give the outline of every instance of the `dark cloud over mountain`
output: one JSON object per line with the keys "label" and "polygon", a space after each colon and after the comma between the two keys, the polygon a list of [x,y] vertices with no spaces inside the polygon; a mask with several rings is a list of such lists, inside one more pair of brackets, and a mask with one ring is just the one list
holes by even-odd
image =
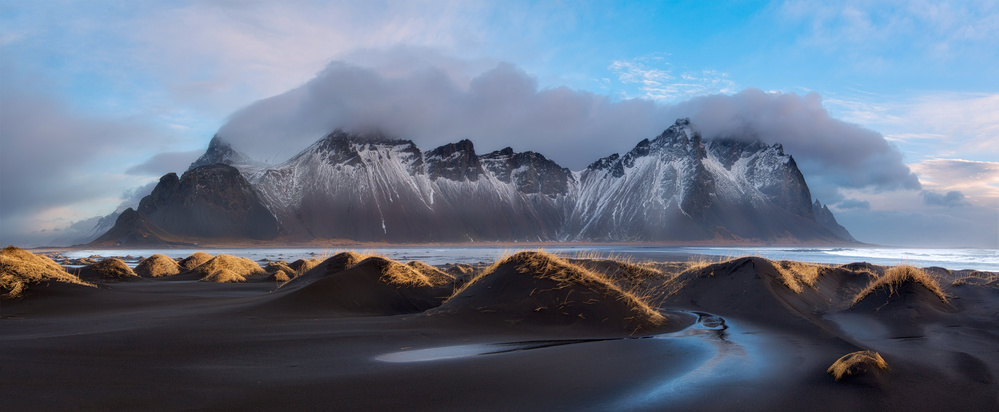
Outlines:
{"label": "dark cloud over mountain", "polygon": [[655,137],[678,117],[690,117],[706,138],[729,136],[758,137],[767,143],[782,143],[798,162],[816,196],[832,203],[843,199],[838,188],[868,188],[876,191],[921,188],[918,179],[903,162],[902,154],[879,133],[832,118],[823,106],[818,94],[771,93],[749,88],[733,95],[704,96],[674,105],[663,105],[640,99],[614,100],[610,97],[563,87],[541,88],[536,78],[510,63],[497,63],[485,71],[468,74],[470,64],[439,57],[421,60],[418,53],[408,52],[404,65],[383,54],[366,60],[373,63],[365,66],[339,61],[332,62],[311,81],[285,93],[253,103],[234,114],[220,130],[218,134],[252,156],[271,161],[282,161],[335,128],[358,129],[376,128],[427,148],[469,137],[482,152],[507,146],[539,152],[576,171],[599,157],[628,150],[641,139]]}

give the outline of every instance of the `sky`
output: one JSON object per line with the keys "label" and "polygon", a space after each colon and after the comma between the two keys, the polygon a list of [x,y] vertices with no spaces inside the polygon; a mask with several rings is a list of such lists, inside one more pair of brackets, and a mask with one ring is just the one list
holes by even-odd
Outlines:
{"label": "sky", "polygon": [[217,134],[258,159],[278,163],[335,128],[378,128],[427,148],[468,137],[481,153],[506,147],[539,152],[576,171],[599,157],[629,150],[641,139],[654,137],[680,117],[690,117],[706,139],[729,136],[779,143],[795,158],[813,193],[858,240],[875,244],[928,247],[999,247],[999,3],[992,1],[660,1],[638,2],[464,1],[249,1],[227,0],[135,2],[129,1],[0,1],[0,243],[27,246],[73,241],[90,229],[98,217],[135,202],[166,172],[183,172]]}

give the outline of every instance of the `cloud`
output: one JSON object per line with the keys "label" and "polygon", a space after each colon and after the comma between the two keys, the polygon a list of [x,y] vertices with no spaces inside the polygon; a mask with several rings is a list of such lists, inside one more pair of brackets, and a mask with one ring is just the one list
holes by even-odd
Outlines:
{"label": "cloud", "polygon": [[927,189],[937,191],[958,191],[967,197],[967,201],[976,204],[994,207],[999,200],[999,162],[990,162],[972,161],[960,159],[931,159],[912,165],[912,168],[919,174],[921,181],[925,182]]}
{"label": "cloud", "polygon": [[[698,97],[676,104],[660,104],[644,99],[614,100],[610,97],[564,87],[539,89],[537,79],[510,63],[499,62],[480,72],[483,62],[469,63],[420,50],[404,52],[381,53],[373,67],[342,61],[333,61],[312,80],[298,88],[252,104],[234,114],[217,133],[252,156],[272,161],[283,161],[335,128],[376,128],[413,141],[426,149],[469,137],[481,152],[510,146],[519,151],[530,150],[541,152],[564,166],[578,170],[598,158],[631,149],[640,139],[654,137],[680,117],[690,117],[707,139],[719,137],[758,138],[767,143],[782,143],[787,153],[794,155],[815,196],[834,203],[842,198],[839,188],[869,188],[877,190],[921,189],[918,179],[903,162],[902,154],[879,133],[832,118],[825,109],[819,94],[769,93],[750,88],[731,95],[720,94]],[[405,65],[391,58],[394,53],[405,57]]]}
{"label": "cloud", "polygon": [[871,206],[869,202],[867,201],[850,198],[848,198],[836,204],[836,208],[842,210],[850,209],[854,209],[869,210]]}
{"label": "cloud", "polygon": [[969,205],[965,198],[964,194],[958,191],[950,191],[945,194],[927,190],[923,190],[921,194],[924,200],[925,204],[935,206],[956,207]]}
{"label": "cloud", "polygon": [[470,137],[481,152],[511,146],[518,150],[538,151],[569,167],[581,168],[595,159],[617,151],[629,150],[638,140],[658,134],[668,123],[662,120],[662,109],[650,101],[634,100],[615,102],[608,97],[566,88],[539,89],[536,79],[512,64],[499,63],[466,79],[455,79],[445,67],[417,65],[414,70],[384,75],[378,70],[336,60],[303,87],[257,102],[235,113],[219,131],[219,135],[232,142],[235,147],[252,155],[282,161],[337,127],[352,129],[376,127],[390,134],[413,140],[426,149]]}
{"label": "cloud", "polygon": [[820,199],[838,200],[838,188],[871,188],[877,190],[915,190],[921,188],[919,180],[904,163],[902,153],[877,132],[831,117],[823,105],[821,96],[814,92],[801,96],[794,93],[770,93],[751,88],[732,95],[717,95],[698,97],[676,105],[670,112],[689,115],[705,136],[710,138],[728,136],[747,138],[757,137],[767,143],[781,143],[786,151],[794,157],[813,191]]}
{"label": "cloud", "polygon": [[653,55],[629,60],[619,60],[612,62],[608,69],[617,74],[620,82],[624,84],[636,84],[642,93],[642,97],[662,102],[671,102],[707,94],[725,94],[737,91],[737,87],[727,74],[713,70],[682,70],[677,74],[672,64],[666,61],[664,56]]}
{"label": "cloud", "polygon": [[181,173],[185,171],[194,160],[204,153],[204,149],[196,151],[172,152],[158,153],[143,163],[129,168],[125,173],[134,175],[155,176],[160,176],[170,172]]}
{"label": "cloud", "polygon": [[121,187],[140,183],[139,179],[124,177],[115,168],[130,163],[135,141],[161,140],[161,136],[145,124],[126,118],[96,118],[81,114],[45,89],[44,79],[17,71],[5,64],[0,71],[0,80],[3,84],[3,97],[0,101],[0,190],[0,230],[6,242],[17,241],[21,235],[59,227],[72,220],[92,215],[102,205],[114,206]]}

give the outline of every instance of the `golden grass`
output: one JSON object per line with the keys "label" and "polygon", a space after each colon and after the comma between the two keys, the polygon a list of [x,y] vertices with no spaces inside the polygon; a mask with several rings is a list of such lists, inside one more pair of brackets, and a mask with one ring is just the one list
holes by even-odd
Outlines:
{"label": "golden grass", "polygon": [[869,284],[854,297],[851,305],[856,305],[864,298],[879,288],[887,288],[890,294],[895,292],[898,287],[907,282],[913,282],[923,286],[939,298],[942,302],[947,303],[948,301],[946,296],[939,284],[933,277],[920,269],[912,266],[903,264],[889,268],[879,277]]}
{"label": "golden grass", "polygon": [[287,275],[296,273],[296,270],[290,266],[284,261],[277,261],[273,262],[268,262],[264,269],[268,273],[274,274],[279,271],[283,272]]}
{"label": "golden grass", "polygon": [[353,266],[371,256],[359,253],[351,251],[344,251],[336,254],[326,260],[328,262],[326,270],[327,273],[333,273],[348,269]]}
{"label": "golden grass", "polygon": [[5,291],[0,297],[5,298],[15,298],[21,296],[30,284],[53,282],[61,282],[89,286],[94,286],[65,271],[59,264],[47,257],[35,254],[19,248],[8,246],[0,251],[0,291]]}
{"label": "golden grass", "polygon": [[180,273],[180,265],[174,260],[162,254],[154,254],[143,260],[137,265],[134,271],[138,275],[146,277],[161,277],[174,275]]}
{"label": "golden grass", "polygon": [[224,268],[215,271],[199,280],[203,282],[226,283],[237,283],[246,281],[246,277],[229,269]]}
{"label": "golden grass", "polygon": [[818,264],[793,261],[781,260],[783,261],[771,262],[777,270],[781,277],[782,282],[790,289],[798,294],[802,293],[805,287],[813,288],[821,274],[829,267]]}
{"label": "golden grass", "polygon": [[244,277],[267,274],[256,262],[246,258],[224,254],[220,254],[198,266],[193,271],[207,277],[220,270],[225,269],[233,272],[241,277]]}
{"label": "golden grass", "polygon": [[99,262],[88,267],[89,270],[100,275],[104,278],[121,280],[139,276],[122,260],[117,258],[106,258]]}
{"label": "golden grass", "polygon": [[299,259],[295,261],[288,265],[297,275],[303,274],[308,271],[322,263],[323,260],[312,258],[314,259]]}
{"label": "golden grass", "polygon": [[972,272],[960,278],[955,279],[951,284],[953,286],[959,286],[971,283],[972,280],[979,280],[982,285],[992,287],[999,287],[999,274],[990,272],[972,271]]}
{"label": "golden grass", "polygon": [[411,261],[405,264],[428,278],[430,282],[438,286],[449,283],[454,280],[453,276],[435,267],[420,261]]}
{"label": "golden grass", "polygon": [[277,270],[272,276],[273,279],[278,282],[287,282],[291,280],[291,278],[287,275],[285,271],[281,270]]}
{"label": "golden grass", "polygon": [[194,253],[188,257],[183,259],[179,263],[180,267],[185,271],[189,271],[193,270],[199,266],[203,264],[212,258],[212,256],[206,253],[198,251]]}
{"label": "golden grass", "polygon": [[665,317],[652,307],[649,301],[649,296],[645,296],[626,290],[608,278],[606,274],[600,273],[571,262],[564,258],[542,251],[522,251],[499,259],[455,293],[452,298],[479,280],[492,273],[500,266],[510,264],[514,265],[514,269],[519,273],[526,274],[542,279],[548,279],[557,283],[560,288],[577,285],[587,287],[595,291],[600,291],[606,295],[615,295],[624,302],[635,312],[642,315],[655,324],[659,324],[665,321]]}
{"label": "golden grass", "polygon": [[430,275],[424,273],[422,268],[402,264],[393,260],[381,257],[373,257],[367,259],[378,259],[382,260],[380,282],[394,286],[415,287],[437,287],[449,283],[453,278],[428,265],[419,263],[433,270],[427,270]]}
{"label": "golden grass", "polygon": [[447,264],[446,268],[446,272],[454,276],[459,276],[474,273],[477,269],[471,265],[462,263],[458,263],[454,264]]}
{"label": "golden grass", "polygon": [[836,361],[827,369],[827,373],[832,374],[837,382],[845,377],[859,373],[869,365],[877,368],[881,370],[888,370],[889,368],[887,364],[881,356],[877,352],[869,351],[858,351],[843,356]]}

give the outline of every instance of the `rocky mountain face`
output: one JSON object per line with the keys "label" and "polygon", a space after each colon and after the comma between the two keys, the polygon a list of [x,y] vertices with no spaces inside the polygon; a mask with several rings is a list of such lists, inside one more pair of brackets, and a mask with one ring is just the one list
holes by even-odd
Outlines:
{"label": "rocky mountain face", "polygon": [[848,231],[847,229],[839,224],[830,210],[818,200],[816,200],[813,205],[813,211],[816,221],[839,238],[856,242],[856,241]]}
{"label": "rocky mountain face", "polygon": [[705,241],[714,240],[797,241],[854,241],[826,209],[813,208],[808,188],[792,157],[784,153],[780,145],[767,146],[757,140],[733,138],[704,141],[686,119],[681,119],[653,140],[643,140],[624,155],[614,154],[596,161],[580,172],[573,172],[537,153],[503,149],[479,156],[468,139],[423,151],[411,141],[391,138],[378,133],[357,134],[336,130],[282,164],[266,167],[237,152],[216,136],[205,153],[180,180],[173,174],[166,175],[151,195],[145,198],[137,211],[171,233],[184,236],[230,236],[266,239],[281,236],[291,239],[338,238],[366,241],[412,242],[511,241]]}
{"label": "rocky mountain face", "polygon": [[171,234],[150,221],[147,217],[129,207],[120,214],[116,214],[117,218],[113,226],[106,232],[89,244],[96,246],[158,246],[181,245],[185,244]]}
{"label": "rocky mountain face", "polygon": [[[137,209],[119,216],[114,227],[94,243],[113,241],[127,242],[129,231],[141,232],[144,244],[176,238],[250,239],[267,240],[275,238],[278,234],[278,224],[273,215],[264,204],[256,191],[235,167],[220,163],[195,167],[179,177],[174,173],[165,174],[150,194],[141,200]],[[113,233],[112,239],[104,237]]]}

